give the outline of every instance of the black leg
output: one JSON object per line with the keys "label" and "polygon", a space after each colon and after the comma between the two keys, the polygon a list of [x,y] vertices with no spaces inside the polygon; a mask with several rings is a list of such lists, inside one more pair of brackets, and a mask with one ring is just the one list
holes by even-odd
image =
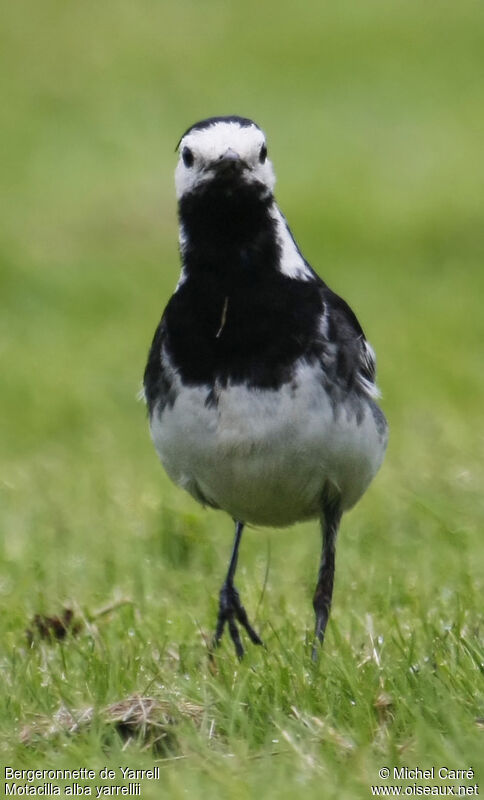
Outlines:
{"label": "black leg", "polygon": [[341,506],[338,499],[330,500],[325,496],[322,505],[321,524],[323,541],[320,565],[317,584],[313,600],[313,605],[316,617],[315,634],[315,642],[312,653],[312,657],[315,662],[318,656],[318,641],[322,645],[331,607],[333,590],[335,566],[335,549],[337,533],[342,514]]}
{"label": "black leg", "polygon": [[236,622],[243,626],[254,644],[263,645],[262,641],[250,624],[245,610],[240,600],[239,594],[233,584],[238,558],[238,551],[242,535],[244,524],[236,520],[236,527],[235,538],[227,576],[220,592],[218,619],[213,644],[217,647],[223,634],[226,622],[228,624],[229,632],[235,647],[236,652],[239,659],[243,657],[244,651]]}

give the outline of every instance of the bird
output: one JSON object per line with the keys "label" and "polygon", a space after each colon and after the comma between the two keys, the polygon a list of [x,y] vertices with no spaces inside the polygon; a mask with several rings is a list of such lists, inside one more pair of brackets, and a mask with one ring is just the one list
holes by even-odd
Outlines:
{"label": "bird", "polygon": [[322,546],[313,603],[315,622],[312,656],[316,661],[323,642],[333,597],[336,538],[342,515],[361,498],[381,465],[388,440],[388,423],[376,400],[380,396],[375,381],[375,354],[350,306],[326,285],[305,259],[274,197],[275,176],[263,130],[249,118],[234,115],[207,118],[188,127],[175,148],[179,155],[175,171],[181,269],[179,280],[158,324],[149,352],[143,380],[151,437],[160,460],[170,479],[205,507],[223,510],[234,519],[235,534],[228,570],[221,589],[212,653],[219,644],[227,627],[238,658],[244,655],[241,631],[257,646],[264,643],[250,622],[234,581],[244,527],[285,527],[304,520],[320,519]]}

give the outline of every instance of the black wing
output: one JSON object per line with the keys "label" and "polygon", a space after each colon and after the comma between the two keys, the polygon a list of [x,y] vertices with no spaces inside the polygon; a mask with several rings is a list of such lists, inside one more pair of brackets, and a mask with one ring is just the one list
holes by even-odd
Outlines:
{"label": "black wing", "polygon": [[379,393],[376,383],[376,362],[374,352],[366,339],[362,328],[356,316],[348,304],[328,287],[322,283],[322,293],[324,304],[324,310],[325,336],[329,345],[326,357],[322,359],[326,369],[331,365],[333,373],[332,377],[335,382],[348,388],[357,388],[372,397],[378,397]]}
{"label": "black wing", "polygon": [[155,332],[148,356],[148,360],[145,368],[143,384],[144,388],[144,393],[150,416],[151,416],[156,405],[162,410],[166,405],[173,405],[176,395],[173,382],[173,371],[169,369],[163,352],[166,335],[166,326],[164,316],[163,316]]}

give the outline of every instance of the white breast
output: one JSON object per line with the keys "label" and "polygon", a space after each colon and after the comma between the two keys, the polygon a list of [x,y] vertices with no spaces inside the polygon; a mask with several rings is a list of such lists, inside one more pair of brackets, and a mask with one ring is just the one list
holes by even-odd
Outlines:
{"label": "white breast", "polygon": [[160,415],[155,409],[151,422],[151,434],[161,462],[174,482],[189,492],[198,500],[225,510],[235,519],[254,524],[284,526],[319,514],[321,493],[328,480],[340,492],[344,509],[351,507],[361,497],[380,466],[386,445],[386,434],[367,400],[353,394],[336,410],[322,385],[319,370],[307,364],[300,364],[292,386],[288,384],[277,390],[248,389],[240,385],[231,385],[218,391],[218,403],[206,404],[208,388],[178,386],[174,406],[166,406]]}

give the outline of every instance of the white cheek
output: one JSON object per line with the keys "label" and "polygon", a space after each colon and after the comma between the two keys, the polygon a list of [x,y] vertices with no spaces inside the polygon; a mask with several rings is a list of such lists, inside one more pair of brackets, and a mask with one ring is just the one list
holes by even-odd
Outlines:
{"label": "white cheek", "polygon": [[197,182],[197,175],[198,171],[195,167],[187,168],[180,159],[175,170],[175,187],[177,199],[180,199],[183,194],[191,191]]}
{"label": "white cheek", "polygon": [[275,186],[276,180],[272,164],[268,159],[264,164],[258,163],[248,174],[251,180],[263,183],[270,191],[272,193]]}
{"label": "white cheek", "polygon": [[183,195],[192,191],[197,187],[208,181],[213,175],[212,171],[200,167],[195,164],[191,167],[186,167],[180,159],[175,170],[175,188],[177,200],[179,200]]}

